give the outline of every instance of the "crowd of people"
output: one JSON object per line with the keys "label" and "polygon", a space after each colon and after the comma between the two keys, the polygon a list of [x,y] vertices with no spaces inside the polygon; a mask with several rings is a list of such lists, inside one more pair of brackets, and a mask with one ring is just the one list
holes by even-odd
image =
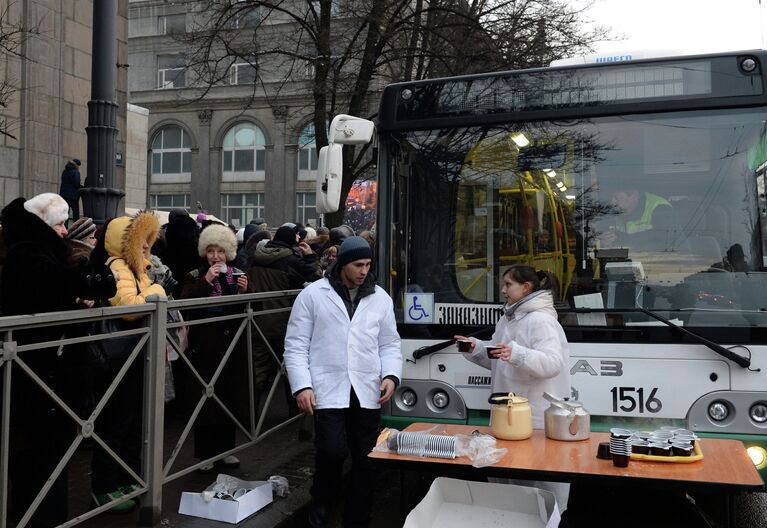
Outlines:
{"label": "crowd of people", "polygon": [[[289,381],[283,385],[290,412],[313,417],[316,463],[308,525],[325,527],[338,494],[344,460],[351,455],[351,487],[345,501],[344,526],[368,526],[376,476],[368,456],[380,429],[381,406],[391,399],[402,377],[402,357],[392,297],[374,282],[374,232],[359,233],[346,224],[329,230],[288,222],[272,230],[263,219],[256,219],[240,230],[183,210],[173,210],[164,226],[151,210],[111,219],[97,227],[89,217],[70,218],[70,204],[60,195],[46,192],[31,199],[17,198],[3,209],[0,218],[0,306],[3,316],[148,303],[154,294],[171,298],[219,298],[247,293],[301,289],[294,302],[285,297],[252,302],[258,332],[245,333],[237,303],[213,302],[169,316],[174,322],[206,319],[200,324],[179,325],[172,338],[176,346],[166,346],[166,402],[175,398],[176,409],[188,416],[196,413],[193,428],[193,455],[201,472],[240,466],[235,451],[237,426],[249,423],[249,377],[252,372],[255,401],[272,389],[283,357]],[[13,515],[22,517],[76,438],[75,422],[34,383],[38,377],[83,420],[91,420],[100,400],[113,391],[92,426],[109,451],[93,444],[91,483],[93,503],[115,512],[130,512],[137,504],[136,476],[141,474],[143,362],[135,360],[138,337],[112,337],[96,352],[88,343],[74,343],[26,352],[19,357],[34,376],[14,376],[11,389],[10,502]],[[544,390],[561,397],[569,394],[568,345],[553,306],[556,277],[525,265],[513,265],[503,274],[504,313],[490,342],[473,339],[465,358],[493,371],[493,391],[513,391],[531,400],[534,427],[542,427]],[[66,467],[58,473],[28,526],[54,526],[68,520],[68,477]],[[14,331],[13,338],[20,346],[79,337],[95,332],[92,324],[82,323]],[[119,318],[120,330],[140,326],[139,316]],[[567,490],[552,483],[537,483],[559,494],[566,503]],[[172,363],[180,351],[187,360]],[[487,345],[500,347],[488,357]]]}
{"label": "crowd of people", "polygon": [[[301,288],[323,277],[335,260],[343,240],[356,234],[348,225],[330,229],[286,223],[272,230],[261,218],[238,230],[201,216],[193,217],[184,210],[171,210],[168,223],[162,226],[152,211],[114,218],[99,227],[88,217],[72,218],[70,203],[59,194],[43,193],[30,199],[18,198],[3,208],[0,220],[0,306],[3,316],[141,304],[154,294],[177,298],[203,298]],[[76,436],[75,422],[26,375],[13,376],[11,405],[10,508],[20,518],[38,494]],[[87,344],[77,343],[24,353],[19,358],[82,419],[88,419],[131,353],[132,346],[107,346],[98,356]],[[238,332],[239,320],[229,319],[188,327],[182,349],[201,378],[215,385],[215,396],[238,418],[247,416],[248,367],[244,332]],[[95,432],[134,473],[140,476],[143,385],[143,362],[133,361],[96,419]],[[235,447],[235,426],[220,405],[208,400],[194,425],[194,457],[205,462]],[[105,450],[94,444],[91,469],[91,486],[94,505],[106,505],[136,490],[135,479]],[[270,349],[282,356],[288,313],[266,314],[261,326],[268,344],[253,337],[253,368],[256,392],[267,392],[279,368]],[[30,521],[29,526],[52,526],[67,521],[68,475],[64,467]],[[20,345],[84,336],[94,331],[90,323],[13,332],[14,340]],[[194,407],[205,389],[192,375],[178,376],[170,393],[184,395],[189,408]],[[214,306],[182,313],[185,319],[216,317],[237,308]],[[128,512],[138,503],[130,498],[111,505],[111,511]],[[264,309],[290,305],[290,299],[262,301]],[[215,464],[233,468],[240,462],[231,454]],[[133,318],[120,319],[121,328],[131,328],[141,323]],[[214,463],[205,463],[200,470],[213,471]],[[293,396],[287,391],[294,412],[298,412]]]}

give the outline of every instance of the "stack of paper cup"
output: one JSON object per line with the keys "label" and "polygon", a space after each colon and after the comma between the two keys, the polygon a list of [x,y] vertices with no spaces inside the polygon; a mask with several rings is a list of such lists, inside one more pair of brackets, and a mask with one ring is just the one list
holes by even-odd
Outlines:
{"label": "stack of paper cup", "polygon": [[619,467],[627,467],[628,465],[632,450],[631,439],[633,434],[630,430],[618,428],[614,428],[610,430],[610,450],[614,466]]}

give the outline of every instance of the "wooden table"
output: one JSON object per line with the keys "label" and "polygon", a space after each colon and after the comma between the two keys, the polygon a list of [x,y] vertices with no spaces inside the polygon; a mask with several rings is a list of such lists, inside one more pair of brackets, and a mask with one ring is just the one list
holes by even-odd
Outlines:
{"label": "wooden table", "polygon": [[[534,430],[532,438],[520,441],[497,440],[497,447],[507,448],[508,452],[498,463],[482,468],[474,468],[468,458],[444,459],[406,456],[374,451],[368,456],[397,468],[413,470],[427,469],[451,473],[465,473],[470,475],[531,480],[543,480],[575,483],[584,482],[618,485],[635,485],[686,491],[719,491],[730,497],[739,491],[763,491],[764,484],[741,442],[734,440],[703,438],[699,440],[704,459],[690,463],[669,463],[632,460],[627,468],[616,468],[611,461],[596,458],[598,443],[609,441],[609,433],[592,432],[589,439],[575,442],[557,441],[546,438],[542,430]],[[490,435],[489,427],[424,423],[415,423],[404,430],[410,432],[432,430],[432,434],[469,434],[475,430]],[[728,501],[728,521],[732,514],[732,504]]]}

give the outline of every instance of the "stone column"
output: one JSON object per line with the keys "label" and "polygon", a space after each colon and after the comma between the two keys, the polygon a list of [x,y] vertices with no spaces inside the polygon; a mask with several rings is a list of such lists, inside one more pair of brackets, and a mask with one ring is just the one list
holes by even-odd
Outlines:
{"label": "stone column", "polygon": [[288,106],[279,105],[272,107],[275,123],[273,137],[273,147],[269,155],[268,167],[265,184],[265,217],[270,225],[278,226],[293,217],[292,213],[286,215],[286,202],[293,203],[290,199],[294,194],[288,179],[286,163],[285,140],[287,129]]}
{"label": "stone column", "polygon": [[192,211],[196,211],[196,201],[200,201],[205,210],[213,214],[217,214],[219,205],[218,195],[220,186],[217,175],[211,174],[211,147],[210,128],[213,111],[209,109],[200,109],[198,113],[198,122],[197,152],[193,163],[191,189]]}

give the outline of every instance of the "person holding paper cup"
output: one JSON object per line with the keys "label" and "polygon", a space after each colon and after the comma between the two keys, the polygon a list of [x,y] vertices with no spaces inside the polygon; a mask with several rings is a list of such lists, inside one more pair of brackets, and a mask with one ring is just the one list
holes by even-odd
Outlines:
{"label": "person holding paper cup", "polygon": [[[486,342],[462,336],[455,336],[460,345],[462,340],[472,341],[469,351],[462,354],[469,360],[492,371],[491,392],[513,392],[528,399],[532,412],[533,428],[544,429],[544,411],[549,405],[543,398],[543,393],[547,392],[560,398],[570,397],[569,345],[554,308],[554,296],[559,289],[558,281],[552,273],[538,270],[528,265],[516,264],[506,270],[503,277],[504,314],[498,322],[493,336]],[[491,479],[491,481],[538,487],[554,493],[561,512],[567,507],[569,484],[541,481],[522,481],[503,479]]]}
{"label": "person holding paper cup", "polygon": [[492,374],[491,392],[513,392],[528,399],[532,410],[533,428],[544,428],[544,411],[549,405],[543,398],[543,393],[547,392],[561,398],[570,396],[569,356],[569,346],[553,305],[555,293],[558,289],[558,281],[552,273],[536,270],[529,265],[516,264],[507,269],[503,276],[504,315],[498,322],[492,338],[487,342],[455,335],[459,345],[466,349],[465,340],[472,341],[464,355],[467,359],[490,370]]}

